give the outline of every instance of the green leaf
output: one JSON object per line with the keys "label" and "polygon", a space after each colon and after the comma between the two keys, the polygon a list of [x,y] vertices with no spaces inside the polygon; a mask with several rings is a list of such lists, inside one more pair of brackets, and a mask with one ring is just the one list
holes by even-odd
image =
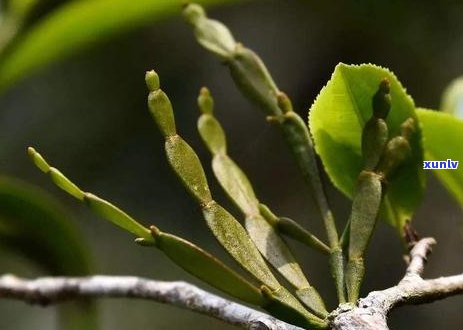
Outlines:
{"label": "green leaf", "polygon": [[56,168],[50,166],[46,160],[34,148],[30,147],[28,149],[28,155],[37,167],[43,172],[48,175],[57,186],[72,196],[79,200],[86,202],[92,210],[101,216],[127,231],[135,235],[148,241],[152,241],[153,239],[148,229],[132,218],[124,212],[112,204],[92,194],[83,191]]}
{"label": "green leaf", "polygon": [[[182,0],[95,0],[93,1],[74,1],[64,4],[30,29],[24,34],[15,39],[15,44],[0,61],[0,91],[4,89],[19,79],[42,67],[47,65],[54,61],[68,57],[113,36],[151,23],[174,13],[180,13]],[[199,2],[205,4],[209,4],[231,2],[231,0],[204,0]]]}
{"label": "green leaf", "polygon": [[152,230],[155,238],[156,246],[178,265],[198,278],[232,296],[252,304],[261,306],[264,305],[265,301],[260,291],[246,280],[213,256],[190,242],[171,234],[161,232],[156,229]]}
{"label": "green leaf", "polygon": [[[217,179],[224,190],[245,216],[245,227],[252,240],[264,258],[288,280],[296,289],[297,296],[313,311],[318,315],[324,317],[328,314],[323,302],[318,293],[309,283],[287,245],[282,239],[275,228],[260,214],[258,201],[251,184],[244,172],[226,153],[226,138],[222,127],[213,115],[212,106],[208,114],[199,102],[200,109],[203,113],[198,120],[198,129],[203,140],[210,150],[213,156],[212,165],[213,171]],[[202,89],[202,94],[206,93]]]}
{"label": "green leaf", "polygon": [[456,199],[463,208],[463,164],[461,163],[463,159],[463,150],[461,143],[463,140],[463,121],[449,114],[425,109],[417,109],[417,114],[419,118],[422,129],[425,153],[425,159],[428,161],[445,161],[448,159],[455,161],[459,161],[458,168],[454,170],[446,169],[432,171],[447,189]]}
{"label": "green leaf", "polygon": [[[356,181],[363,166],[361,151],[361,137],[362,129],[366,122],[372,115],[372,99],[382,79],[387,78],[391,84],[391,110],[386,121],[388,125],[390,138],[400,134],[400,124],[410,117],[417,122],[417,118],[413,101],[392,72],[386,69],[369,64],[356,66],[340,63],[336,68],[328,84],[323,88],[310,110],[309,125],[315,141],[316,152],[320,155],[326,171],[334,185],[348,197],[352,198]],[[423,197],[425,182],[425,178],[422,168],[423,154],[421,144],[421,133],[419,129],[411,137],[410,144],[412,148],[411,154],[404,162],[389,181],[387,187],[387,191],[383,204],[383,214],[388,222],[400,231],[406,220],[410,219],[415,209]]]}

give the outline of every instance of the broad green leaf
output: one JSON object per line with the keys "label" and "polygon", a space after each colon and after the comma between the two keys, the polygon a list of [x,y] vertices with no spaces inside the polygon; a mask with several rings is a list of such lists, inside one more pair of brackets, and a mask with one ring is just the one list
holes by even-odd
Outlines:
{"label": "broad green leaf", "polygon": [[422,129],[425,153],[425,159],[428,161],[445,161],[450,158],[453,161],[459,161],[458,168],[453,170],[449,169],[431,170],[460,204],[463,208],[463,150],[462,146],[463,136],[463,120],[457,118],[449,114],[425,109],[417,109],[417,114],[419,118]]}
{"label": "broad green leaf", "polygon": [[[69,213],[58,203],[44,192],[36,187],[15,179],[2,176],[0,180],[0,249],[4,248],[23,255],[51,275],[80,276],[90,275],[92,270],[92,261],[84,240],[77,229],[72,224]],[[95,305],[90,301],[82,301],[69,303],[60,307],[59,312],[60,328],[68,330],[81,329],[96,330],[98,321]]]}
{"label": "broad green leaf", "polygon": [[441,105],[441,110],[448,113],[453,114],[459,118],[463,118],[463,76],[452,81],[445,90],[442,96]]}
{"label": "broad green leaf", "polygon": [[[341,191],[351,199],[359,173],[363,167],[361,153],[361,135],[362,129],[366,122],[372,115],[372,98],[378,88],[380,81],[385,78],[389,79],[391,87],[392,106],[386,121],[389,129],[389,137],[400,135],[400,124],[411,116],[418,124],[413,101],[393,73],[386,69],[369,64],[359,65],[348,65],[341,63],[336,68],[329,82],[321,91],[310,110],[309,123],[315,143],[315,147],[332,182]],[[400,230],[406,221],[410,219],[423,196],[425,179],[422,168],[423,154],[421,144],[421,133],[417,123],[417,129],[410,141],[412,152],[388,182],[387,191],[383,203],[383,214],[388,223]]]}
{"label": "broad green leaf", "polygon": [[[182,0],[96,0],[88,1],[72,1],[64,4],[30,29],[24,34],[16,38],[13,46],[0,61],[0,91],[4,89],[19,79],[44,66],[56,60],[70,56],[113,36],[154,22],[159,19],[175,13],[181,13]],[[199,2],[205,5],[210,4],[230,2],[232,0],[204,0]]]}

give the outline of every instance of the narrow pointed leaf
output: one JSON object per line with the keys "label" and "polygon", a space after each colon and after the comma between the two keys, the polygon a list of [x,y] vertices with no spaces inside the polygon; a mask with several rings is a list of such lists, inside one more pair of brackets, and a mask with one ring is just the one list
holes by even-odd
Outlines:
{"label": "narrow pointed leaf", "polygon": [[262,287],[262,291],[268,301],[264,308],[272,314],[280,319],[292,324],[302,327],[305,329],[326,329],[327,325],[323,320],[304,311],[297,300],[292,300],[294,299],[287,290],[282,287],[278,290],[272,291],[265,287]]}
{"label": "narrow pointed leaf", "polygon": [[28,148],[28,153],[36,166],[51,177],[52,181],[59,187],[77,199],[86,201],[89,206],[97,213],[106,219],[137,236],[152,242],[153,239],[148,229],[143,226],[125,213],[110,203],[94,195],[84,192],[76,185],[55,168],[50,166],[40,154],[32,148]]}
{"label": "narrow pointed leaf", "polygon": [[[201,163],[195,151],[178,134],[173,136],[164,135],[166,140],[165,147],[167,158],[171,166],[185,187],[196,200],[200,206],[207,224],[216,238],[232,257],[245,269],[262,283],[266,285],[273,290],[280,287],[280,285],[269,269],[256,247],[240,223],[227,211],[213,200],[211,195],[206,177]],[[164,108],[156,109],[156,98],[166,95],[159,89],[154,88],[149,78],[146,83],[150,92],[149,97],[149,108],[157,125],[162,132],[164,130],[165,116],[173,117],[173,111],[164,112]],[[157,113],[158,109],[162,113]],[[155,87],[159,88],[159,84]]]}
{"label": "narrow pointed leaf", "polygon": [[213,256],[195,245],[181,238],[174,235],[157,231],[155,235],[156,246],[161,250],[172,260],[181,267],[193,275],[216,288],[237,298],[252,304],[262,306],[265,301],[259,289],[254,286]]}
{"label": "narrow pointed leaf", "polygon": [[[329,82],[322,90],[310,110],[309,124],[314,138],[316,150],[320,156],[326,171],[334,185],[347,196],[352,197],[356,180],[363,166],[361,151],[361,135],[363,127],[372,114],[372,99],[381,81],[386,78],[390,81],[391,109],[386,121],[389,131],[389,137],[400,135],[400,126],[407,118],[412,117],[417,123],[417,118],[413,102],[393,73],[386,69],[369,64],[355,66],[340,63],[336,68]],[[389,181],[383,204],[383,214],[387,221],[399,230],[411,216],[423,197],[425,180],[422,168],[423,154],[421,143],[421,133],[418,127],[410,142],[411,153]]]}
{"label": "narrow pointed leaf", "polygon": [[203,213],[209,227],[219,241],[232,256],[236,260],[247,270],[260,281],[273,290],[279,288],[280,285],[265,263],[255,245],[251,240],[245,230],[237,220],[227,211],[216,202],[212,202],[203,208]]}
{"label": "narrow pointed leaf", "polygon": [[133,234],[138,237],[148,240],[152,239],[147,228],[146,228],[123,211],[118,208],[112,204],[94,195],[89,193],[85,193],[84,201],[88,204],[90,208],[102,217],[109,220],[123,229]]}
{"label": "narrow pointed leaf", "polygon": [[463,120],[449,114],[425,109],[417,109],[417,113],[419,118],[423,133],[425,154],[425,161],[447,161],[447,159],[458,162],[456,169],[434,170],[431,171],[442,183],[450,193],[459,203],[463,208],[463,150],[461,143],[463,140]]}
{"label": "narrow pointed leaf", "polygon": [[[238,206],[245,216],[245,227],[251,238],[265,259],[283,275],[296,289],[296,293],[303,302],[312,310],[319,315],[326,316],[327,312],[323,302],[316,290],[312,288],[285,242],[281,238],[273,226],[263,218],[259,210],[259,202],[249,181],[246,175],[232,159],[226,154],[225,137],[222,139],[224,148],[209,148],[213,155],[212,166],[215,176],[232,201]],[[216,139],[211,132],[218,132],[224,134],[221,125],[213,116],[211,110],[209,114],[204,110],[198,122],[198,129],[205,143],[209,145],[216,143]],[[213,151],[220,150],[219,153]]]}

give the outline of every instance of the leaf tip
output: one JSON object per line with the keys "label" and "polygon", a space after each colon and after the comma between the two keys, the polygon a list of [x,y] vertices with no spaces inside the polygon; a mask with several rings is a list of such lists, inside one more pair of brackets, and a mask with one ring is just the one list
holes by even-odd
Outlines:
{"label": "leaf tip", "polygon": [[28,147],[27,150],[27,152],[29,156],[33,162],[41,171],[45,173],[49,172],[50,166],[42,156],[32,147]]}
{"label": "leaf tip", "polygon": [[158,90],[160,87],[160,82],[159,75],[153,70],[149,70],[151,71],[147,71],[145,75],[145,81],[149,91],[152,92]]}
{"label": "leaf tip", "polygon": [[198,106],[202,114],[208,114],[213,115],[214,101],[208,88],[203,86],[200,90],[198,98]]}

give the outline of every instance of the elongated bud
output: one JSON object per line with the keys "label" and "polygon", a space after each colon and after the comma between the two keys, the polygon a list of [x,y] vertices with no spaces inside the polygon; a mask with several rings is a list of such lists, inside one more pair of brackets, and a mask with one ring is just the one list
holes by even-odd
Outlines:
{"label": "elongated bud", "polygon": [[403,135],[397,136],[393,138],[387,143],[377,168],[376,171],[383,173],[384,176],[391,176],[398,166],[400,166],[410,153],[411,152],[411,148],[408,140],[414,131],[414,121],[412,118],[408,118],[401,126],[401,130]]}
{"label": "elongated bud", "polygon": [[375,169],[383,152],[383,150],[387,142],[388,136],[388,128],[386,122],[381,118],[372,117],[365,125],[363,129],[362,136],[362,153],[364,164],[364,170],[371,171]]}
{"label": "elongated bud", "polygon": [[203,87],[200,92],[198,99],[198,104],[199,108],[202,113],[199,119],[197,124],[198,130],[204,142],[210,151],[213,155],[226,154],[227,150],[226,143],[226,138],[225,133],[221,125],[213,115],[213,107],[214,101],[207,88]]}
{"label": "elongated bud", "polygon": [[227,27],[222,22],[207,18],[206,14],[203,8],[196,4],[189,4],[184,7],[183,14],[185,18],[194,28],[195,36],[197,40],[202,46],[223,59],[231,58],[236,47],[236,42],[233,36]]}
{"label": "elongated bud", "polygon": [[283,92],[279,91],[277,93],[277,99],[278,105],[282,112],[285,114],[293,111],[293,107],[291,101],[287,95]]}
{"label": "elongated bud", "polygon": [[168,97],[160,88],[160,83],[158,75],[153,71],[148,71],[145,76],[145,80],[148,88],[150,92],[148,98],[148,106],[151,114],[164,137],[172,136],[176,135],[176,128],[174,116],[172,106],[170,101]]}
{"label": "elongated bud", "polygon": [[268,115],[274,116],[282,113],[278,105],[276,94],[277,94],[278,90],[270,74],[262,61],[255,52],[249,49],[239,45],[236,49],[233,59],[227,62],[233,79],[244,95],[260,106]]}
{"label": "elongated bud", "polygon": [[388,79],[384,78],[380,83],[379,88],[375,95],[374,95],[372,104],[373,106],[373,113],[376,118],[380,118],[385,119],[390,111],[391,105],[390,87],[390,83]]}
{"label": "elongated bud", "polygon": [[153,92],[159,89],[160,87],[160,80],[158,74],[153,70],[149,70],[151,71],[147,71],[145,75],[145,81],[149,91],[152,92]]}
{"label": "elongated bud", "polygon": [[40,154],[32,147],[28,147],[27,150],[29,156],[32,160],[35,165],[43,172],[46,173],[49,171],[50,167],[50,166]]}
{"label": "elongated bud", "polygon": [[212,115],[214,110],[214,101],[212,97],[208,88],[204,87],[202,87],[199,94],[198,99],[198,106],[202,114],[208,114]]}

